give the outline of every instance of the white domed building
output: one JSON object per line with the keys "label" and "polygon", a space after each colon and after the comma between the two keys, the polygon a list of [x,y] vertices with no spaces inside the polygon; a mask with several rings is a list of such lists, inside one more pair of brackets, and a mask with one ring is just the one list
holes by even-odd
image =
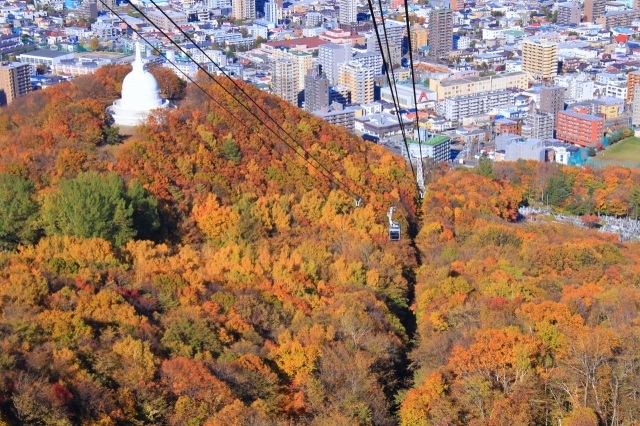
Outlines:
{"label": "white domed building", "polygon": [[139,43],[136,43],[136,57],[133,63],[133,69],[125,78],[122,85],[122,97],[114,102],[107,110],[112,116],[117,126],[136,126],[145,122],[152,110],[157,109],[163,109],[169,107],[169,101],[164,99],[160,96],[160,92],[157,81],[153,75],[145,69],[142,61]]}

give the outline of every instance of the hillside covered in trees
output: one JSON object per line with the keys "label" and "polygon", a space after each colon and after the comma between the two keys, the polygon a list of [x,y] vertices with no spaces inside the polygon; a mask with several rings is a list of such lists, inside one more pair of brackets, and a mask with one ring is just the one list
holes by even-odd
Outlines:
{"label": "hillside covered in trees", "polygon": [[[202,85],[248,126],[242,125],[198,90],[163,74],[159,80],[164,93],[183,98],[177,108],[161,113],[123,142],[103,110],[116,98],[127,67],[107,67],[94,74],[20,98],[0,113],[0,423],[56,425],[168,424],[173,425],[268,425],[277,424],[344,425],[509,424],[618,425],[639,422],[640,342],[638,246],[592,230],[551,223],[518,221],[517,205],[549,197],[556,208],[576,214],[602,213],[635,217],[640,201],[640,173],[624,169],[588,170],[529,163],[505,164],[488,171],[435,169],[426,197],[420,203],[404,160],[248,86],[245,90],[309,152],[296,155],[213,84],[203,79]],[[308,163],[316,160],[364,199],[361,207]],[[394,204],[404,232],[401,242],[388,242],[386,211]]]}

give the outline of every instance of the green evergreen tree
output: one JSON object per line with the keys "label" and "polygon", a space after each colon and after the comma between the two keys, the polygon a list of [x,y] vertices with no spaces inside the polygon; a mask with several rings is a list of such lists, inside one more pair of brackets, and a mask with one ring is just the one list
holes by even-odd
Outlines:
{"label": "green evergreen tree", "polygon": [[31,181],[8,173],[2,173],[0,176],[0,250],[9,250],[13,249],[20,243],[29,243],[34,241],[37,235],[36,217],[38,209],[38,205],[32,198],[34,191],[34,186]]}
{"label": "green evergreen tree", "polygon": [[488,178],[494,178],[494,174],[491,161],[485,155],[481,156],[475,169],[475,173],[484,176]]}
{"label": "green evergreen tree", "polygon": [[47,197],[43,206],[42,219],[47,235],[56,234],[69,235],[87,238],[96,237],[106,239],[119,247],[139,233],[148,237],[148,233],[158,226],[156,206],[157,202],[145,193],[140,184],[135,184],[127,191],[124,182],[121,177],[114,173],[103,175],[93,172],[80,174],[76,179],[62,181],[58,189]]}
{"label": "green evergreen tree", "polygon": [[560,174],[560,175],[553,176],[550,178],[548,186],[546,191],[548,198],[548,202],[550,205],[557,206],[561,205],[566,200],[571,196],[572,192],[572,186],[565,175]]}

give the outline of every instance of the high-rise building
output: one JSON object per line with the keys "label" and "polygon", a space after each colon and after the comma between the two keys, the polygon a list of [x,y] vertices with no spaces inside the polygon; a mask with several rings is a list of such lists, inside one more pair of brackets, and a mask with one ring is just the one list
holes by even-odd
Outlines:
{"label": "high-rise building", "polygon": [[357,22],[357,0],[339,0],[339,11],[338,22],[341,24],[349,24]]}
{"label": "high-rise building", "polygon": [[640,10],[629,9],[627,10],[623,10],[608,12],[598,18],[595,22],[603,26],[607,30],[616,27],[621,27],[630,26],[636,21],[640,18]]}
{"label": "high-rise building", "polygon": [[584,13],[585,21],[590,22],[595,22],[599,18],[605,14],[605,8],[606,0],[584,0]]}
{"label": "high-rise building", "polygon": [[109,8],[114,9],[117,7],[117,1],[115,0],[101,0],[97,2],[97,10],[100,12],[105,12],[109,11]]}
{"label": "high-rise building", "polygon": [[293,59],[296,65],[297,85],[299,93],[305,90],[305,77],[309,69],[311,69],[313,65],[313,58],[312,54],[304,52],[300,52],[292,50],[287,51],[287,55]]}
{"label": "high-rise building", "polygon": [[579,145],[585,147],[595,146],[602,139],[604,132],[604,118],[586,114],[582,114],[571,111],[563,111],[558,114],[558,119],[556,137],[567,142]]}
{"label": "high-rise building", "polygon": [[98,14],[98,6],[96,2],[84,1],[79,5],[77,12],[80,17],[87,19],[93,19],[97,18]]}
{"label": "high-rise building", "polygon": [[310,69],[306,75],[305,80],[304,98],[305,100],[304,106],[305,110],[313,112],[329,106],[329,83],[327,78],[323,76],[320,67],[317,66]]}
{"label": "high-rise building", "polygon": [[557,113],[564,110],[564,102],[565,88],[560,86],[549,86],[545,87],[542,87],[540,94],[540,102],[539,111],[552,114],[554,119],[554,124],[557,117]]}
{"label": "high-rise building", "polygon": [[368,67],[359,63],[353,62],[339,65],[338,70],[338,84],[345,87],[350,91],[352,103],[362,104],[374,101],[374,77],[375,73],[372,67]]}
{"label": "high-rise building", "polygon": [[272,23],[277,24],[278,22],[278,7],[277,3],[273,2],[267,2],[264,4],[264,8],[265,20]]}
{"label": "high-rise building", "polygon": [[635,128],[640,126],[640,85],[636,85],[634,89],[634,93],[632,105],[632,124]]}
{"label": "high-rise building", "polygon": [[581,21],[582,11],[580,6],[578,3],[568,2],[561,3],[557,3],[558,10],[557,23],[561,25],[566,25],[577,24]]}
{"label": "high-rise building", "polygon": [[449,5],[450,3],[450,8],[454,11],[460,11],[464,10],[465,6],[465,4],[464,0],[450,0]]}
{"label": "high-rise building", "polygon": [[522,70],[527,72],[532,78],[545,80],[553,78],[557,75],[558,67],[558,44],[549,41],[545,39],[538,39],[528,38],[523,41],[522,46]]}
{"label": "high-rise building", "polygon": [[415,54],[420,52],[422,47],[428,45],[428,33],[426,29],[419,25],[414,25],[411,29],[410,33],[411,39],[411,48],[413,53]]}
{"label": "high-rise building", "polygon": [[383,70],[383,65],[382,56],[378,53],[368,51],[363,53],[358,53],[353,56],[351,60],[354,62],[358,62],[366,66],[373,67],[376,75],[379,75]]}
{"label": "high-rise building", "polygon": [[429,48],[428,55],[434,58],[439,58],[448,56],[453,49],[453,11],[450,9],[433,9],[429,15],[428,32],[428,44]]}
{"label": "high-rise building", "polygon": [[627,102],[631,101],[635,99],[635,87],[639,85],[640,81],[640,71],[632,71],[627,74],[627,95],[626,100]]}
{"label": "high-rise building", "polygon": [[552,114],[542,113],[529,113],[524,120],[524,124],[521,129],[521,135],[526,139],[534,138],[543,140],[553,137],[554,121]]}
{"label": "high-rise building", "polygon": [[298,94],[299,92],[298,85],[297,66],[295,61],[289,57],[281,57],[273,60],[271,65],[272,77],[272,89],[274,93],[283,99],[295,105],[298,105]]}
{"label": "high-rise building", "polygon": [[338,78],[338,66],[351,60],[352,53],[351,44],[348,43],[342,44],[329,43],[329,44],[320,45],[318,52],[318,63],[322,66],[322,70],[328,79],[331,86],[337,84]]}
{"label": "high-rise building", "polygon": [[30,79],[30,65],[28,64],[17,62],[13,62],[0,65],[0,106],[10,103],[17,97],[26,94],[32,90]]}
{"label": "high-rise building", "polygon": [[233,16],[237,19],[245,20],[250,19],[256,19],[256,0],[232,0],[232,8]]}

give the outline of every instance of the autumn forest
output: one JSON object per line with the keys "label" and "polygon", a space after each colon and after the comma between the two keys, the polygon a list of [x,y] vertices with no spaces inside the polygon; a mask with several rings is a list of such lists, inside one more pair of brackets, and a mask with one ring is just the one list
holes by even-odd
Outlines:
{"label": "autumn forest", "polygon": [[[243,87],[283,129],[271,128],[287,141],[284,130],[306,149],[295,152],[262,123],[247,114],[223,89],[202,76],[199,82],[217,101],[162,68],[153,69],[164,95],[177,101],[178,106],[157,114],[127,138],[111,126],[104,108],[117,98],[128,67],[116,66],[17,99],[0,114],[0,425],[328,425],[628,425],[640,423],[640,245],[587,227],[576,227],[547,220],[527,221],[518,216],[518,207],[543,201],[559,212],[593,218],[600,214],[637,219],[640,208],[640,170],[621,168],[588,169],[529,162],[502,163],[470,169],[432,168],[426,197],[420,201],[410,172],[401,158],[249,86]],[[401,242],[388,241],[386,212],[393,205],[403,231]],[[362,196],[361,206],[336,181]]]}

